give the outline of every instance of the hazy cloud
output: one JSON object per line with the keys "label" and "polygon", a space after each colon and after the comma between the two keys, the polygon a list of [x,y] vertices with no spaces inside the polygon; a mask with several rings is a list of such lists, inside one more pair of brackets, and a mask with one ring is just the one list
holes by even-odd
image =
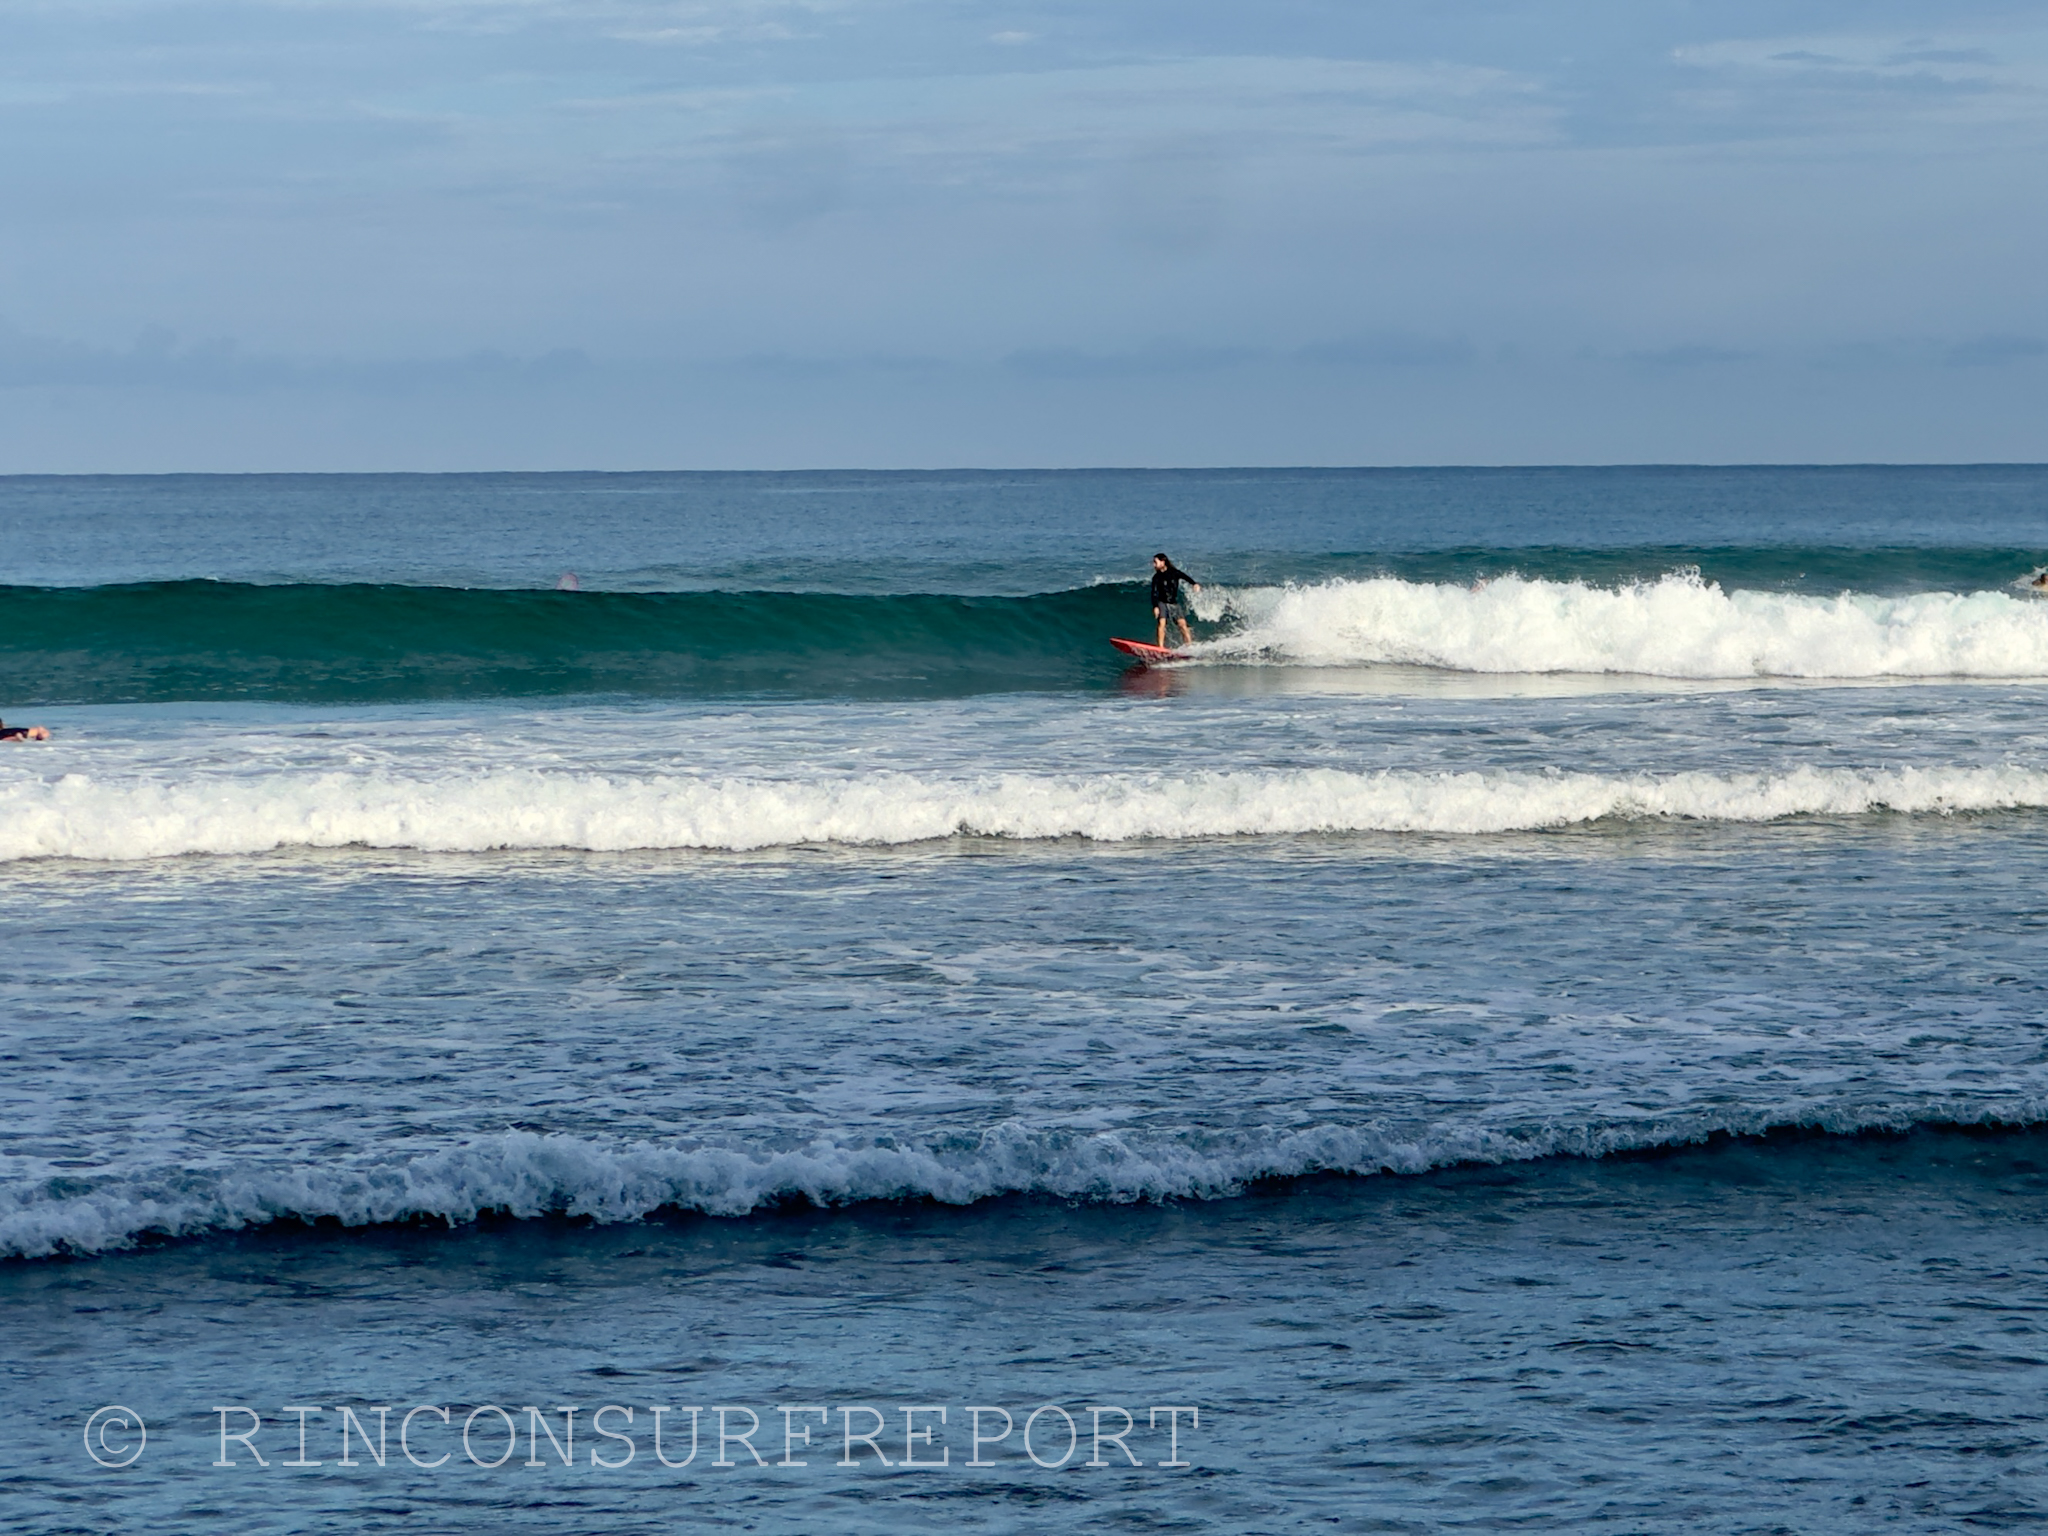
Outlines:
{"label": "hazy cloud", "polygon": [[1681,344],[1665,347],[1632,351],[1626,355],[1630,362],[1647,367],[1665,369],[1693,369],[1746,361],[1754,357],[1755,353],[1733,350],[1701,344]]}
{"label": "hazy cloud", "polygon": [[1545,457],[1596,415],[1650,454],[1799,452],[1835,424],[1924,455],[1980,455],[2015,380],[2048,352],[2048,17],[1987,0],[1506,0],[1477,12],[1417,0],[0,0],[0,387],[44,442],[59,416],[35,417],[37,390],[145,395],[167,423],[173,402],[406,399],[414,415],[307,414],[305,431],[334,434],[327,462],[374,462],[442,402],[585,391],[643,463],[670,462],[676,399],[728,411],[715,442],[1099,461],[1121,433],[1337,461],[1449,450]]}
{"label": "hazy cloud", "polygon": [[1003,360],[1006,367],[1023,376],[1048,379],[1127,379],[1163,375],[1186,375],[1238,368],[1262,356],[1252,349],[1233,347],[1196,347],[1179,344],[1162,344],[1123,353],[1099,353],[1067,348],[1027,350],[1012,353]]}
{"label": "hazy cloud", "polygon": [[233,340],[218,338],[186,344],[164,326],[146,327],[127,348],[97,347],[0,326],[0,389],[52,387],[181,390],[234,394],[282,389],[381,394],[430,392],[453,385],[465,388],[549,385],[569,380],[589,369],[589,359],[578,350],[561,349],[533,358],[514,358],[486,348],[461,357],[408,357],[367,360],[294,358],[245,353]]}
{"label": "hazy cloud", "polygon": [[1107,189],[1113,225],[1124,238],[1149,250],[1181,255],[1207,248],[1222,234],[1229,216],[1228,165],[1219,145],[1205,138],[1166,140],[1145,146],[1109,175]]}
{"label": "hazy cloud", "polygon": [[1312,363],[1352,367],[1385,367],[1450,366],[1470,363],[1477,357],[1477,349],[1463,337],[1436,337],[1401,331],[1379,331],[1301,347],[1294,355]]}
{"label": "hazy cloud", "polygon": [[727,153],[726,166],[734,197],[754,225],[770,232],[787,231],[832,210],[844,200],[852,163],[847,143],[827,129],[797,125],[779,132],[763,130],[742,135]]}
{"label": "hazy cloud", "polygon": [[1979,366],[1998,365],[2037,358],[2048,354],[2048,342],[2033,336],[1992,334],[1974,338],[1948,347],[1945,358],[1952,366]]}

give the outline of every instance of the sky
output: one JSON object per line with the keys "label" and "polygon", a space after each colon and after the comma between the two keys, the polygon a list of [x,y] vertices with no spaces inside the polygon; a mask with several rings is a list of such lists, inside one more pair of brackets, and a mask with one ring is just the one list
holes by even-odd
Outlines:
{"label": "sky", "polygon": [[0,0],[0,472],[2048,460],[2048,7],[1958,0],[1093,0]]}

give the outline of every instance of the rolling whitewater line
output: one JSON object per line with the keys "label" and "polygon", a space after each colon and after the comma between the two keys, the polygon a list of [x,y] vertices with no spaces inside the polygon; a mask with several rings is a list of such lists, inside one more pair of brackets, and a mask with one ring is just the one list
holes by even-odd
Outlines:
{"label": "rolling whitewater line", "polygon": [[1859,770],[1803,767],[1775,773],[1686,772],[1664,776],[1499,771],[1442,772],[1243,769],[1186,774],[993,774],[958,778],[891,772],[800,778],[465,769],[418,777],[379,772],[206,773],[172,782],[143,777],[95,779],[80,775],[0,781],[0,861],[46,858],[113,860],[352,847],[471,853],[496,850],[750,850],[801,845],[896,846],[974,836],[1029,841],[1075,838],[1098,842],[1364,832],[1479,835],[1630,821],[1765,822],[1795,816],[1944,815],[2048,809],[2048,771],[2009,765]]}

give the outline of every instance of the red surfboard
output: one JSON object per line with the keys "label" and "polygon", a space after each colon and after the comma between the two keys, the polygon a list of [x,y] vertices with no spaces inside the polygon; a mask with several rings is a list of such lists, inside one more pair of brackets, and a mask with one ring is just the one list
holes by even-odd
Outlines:
{"label": "red surfboard", "polygon": [[1111,638],[1110,643],[1116,648],[1149,664],[1185,659],[1187,653],[1140,641],[1121,638]]}

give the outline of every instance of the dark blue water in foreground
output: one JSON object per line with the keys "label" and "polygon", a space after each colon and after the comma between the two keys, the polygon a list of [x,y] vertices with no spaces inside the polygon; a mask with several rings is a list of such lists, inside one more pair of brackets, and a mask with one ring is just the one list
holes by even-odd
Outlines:
{"label": "dark blue water in foreground", "polygon": [[[179,478],[0,481],[0,576],[18,620],[0,643],[0,715],[50,725],[53,742],[0,747],[0,1413],[0,1530],[233,1531],[1984,1530],[2048,1518],[2048,1231],[2039,1220],[2047,1170],[2048,606],[2026,588],[2048,544],[2048,470],[1913,470]],[[1102,640],[1151,625],[1138,580],[1160,545],[1204,578],[1188,662],[1131,671]]]}

